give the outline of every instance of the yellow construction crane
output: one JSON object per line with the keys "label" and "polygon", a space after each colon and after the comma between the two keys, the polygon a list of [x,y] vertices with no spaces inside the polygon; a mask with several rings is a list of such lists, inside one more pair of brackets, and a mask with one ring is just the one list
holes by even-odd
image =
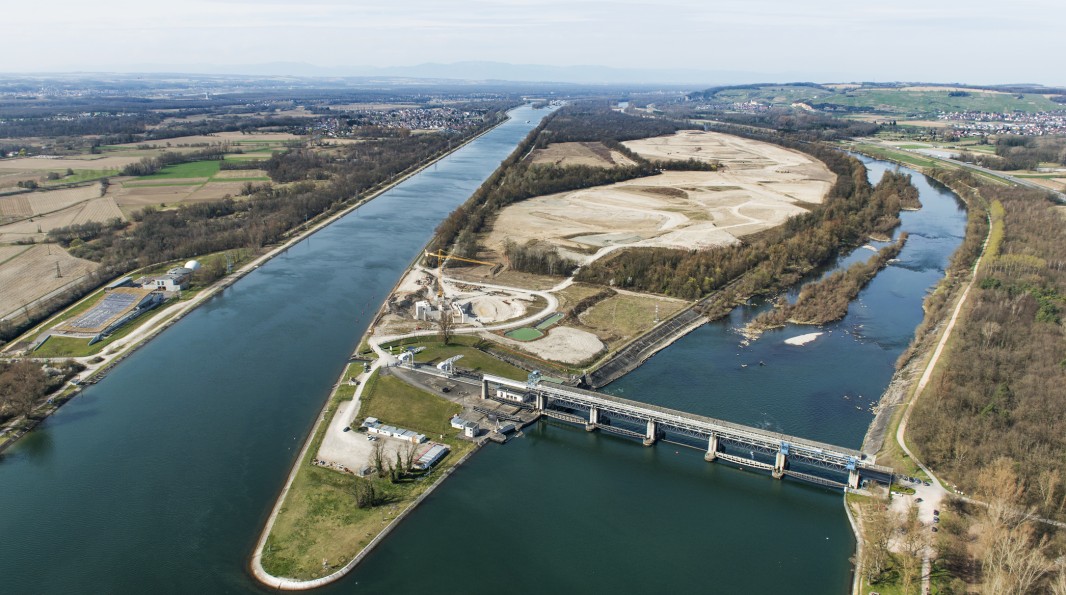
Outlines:
{"label": "yellow construction crane", "polygon": [[443,253],[440,249],[436,253],[425,252],[425,257],[433,257],[437,259],[437,277],[438,289],[437,296],[439,300],[443,295],[443,268],[444,264],[447,260],[452,259],[472,263],[490,266],[495,266],[495,263],[486,262]]}

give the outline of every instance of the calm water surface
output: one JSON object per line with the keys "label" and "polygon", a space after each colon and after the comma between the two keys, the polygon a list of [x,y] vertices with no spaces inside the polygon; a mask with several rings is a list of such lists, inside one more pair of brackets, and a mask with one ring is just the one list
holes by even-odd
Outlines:
{"label": "calm water surface", "polygon": [[[5,592],[250,593],[262,591],[244,570],[260,528],[325,397],[378,305],[441,219],[472,192],[545,113],[522,107],[508,123],[261,267],[152,341],[7,453],[0,463],[0,568]],[[505,447],[487,447],[454,475],[350,576],[325,590],[334,593],[480,592],[499,589],[511,592],[655,591],[832,593],[846,591],[853,540],[837,493],[704,462],[700,452],[664,444],[650,449],[620,438],[542,422]],[[937,279],[964,230],[964,215],[951,194],[917,179],[925,209],[903,215],[911,239],[897,264],[886,269],[862,294],[847,317],[806,348],[787,347],[782,339],[811,331],[805,327],[772,332],[745,349],[732,329],[760,307],[740,309],[728,321],[704,327],[675,344],[608,390],[638,399],[850,446],[859,445],[871,414],[862,407],[885,387],[895,359],[921,317],[920,298]],[[861,249],[840,263],[873,255]],[[874,177],[887,165],[869,162]]]}

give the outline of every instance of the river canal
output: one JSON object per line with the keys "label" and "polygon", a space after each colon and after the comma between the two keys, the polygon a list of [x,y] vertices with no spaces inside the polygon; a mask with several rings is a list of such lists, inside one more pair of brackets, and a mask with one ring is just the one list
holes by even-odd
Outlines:
{"label": "river canal", "polygon": [[[7,452],[0,464],[0,574],[8,593],[133,592],[255,593],[263,591],[245,570],[263,521],[327,393],[378,305],[442,218],[465,199],[546,113],[520,107],[510,121],[264,265],[167,330]],[[662,591],[831,593],[847,591],[853,539],[837,493],[704,462],[701,453],[664,444],[655,447],[543,422],[504,447],[489,446],[462,467],[348,577],[324,590],[337,593],[482,592]],[[786,347],[781,340],[810,328],[776,330],[744,349],[732,329],[756,309],[739,309],[728,321],[706,326],[670,347],[608,390],[634,398],[856,447],[872,415],[842,395],[873,399],[888,381],[893,363],[921,317],[920,298],[937,279],[963,233],[965,215],[951,194],[916,178],[925,209],[902,217],[912,237],[897,263],[882,272],[857,300],[849,316],[806,347]],[[842,261],[873,255],[862,249]],[[871,163],[872,176],[888,165]]]}

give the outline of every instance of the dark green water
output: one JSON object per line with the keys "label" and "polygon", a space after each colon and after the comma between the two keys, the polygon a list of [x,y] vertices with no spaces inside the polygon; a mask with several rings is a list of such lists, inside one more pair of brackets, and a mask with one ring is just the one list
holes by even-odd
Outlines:
{"label": "dark green water", "polygon": [[[439,220],[471,193],[544,113],[521,109],[513,120],[265,265],[152,341],[14,448],[0,461],[0,580],[5,593],[259,592],[245,568],[259,530],[322,403],[373,312]],[[663,444],[654,448],[569,427],[541,424],[505,447],[488,447],[463,467],[350,576],[325,590],[332,592],[374,593],[515,591],[519,592],[654,591],[833,593],[846,591],[853,543],[838,494],[703,462],[699,452]],[[920,314],[920,299],[961,237],[963,217],[950,195],[923,186],[925,209],[904,222],[921,227],[929,244],[910,242],[897,267],[890,267],[864,292],[852,314],[811,346],[777,352],[781,337],[768,336],[742,352],[726,326],[708,326],[668,349],[611,389],[640,399],[847,444],[858,444],[870,416],[838,405],[840,391],[865,390],[878,394]],[[745,357],[765,360],[758,377],[736,363]]]}

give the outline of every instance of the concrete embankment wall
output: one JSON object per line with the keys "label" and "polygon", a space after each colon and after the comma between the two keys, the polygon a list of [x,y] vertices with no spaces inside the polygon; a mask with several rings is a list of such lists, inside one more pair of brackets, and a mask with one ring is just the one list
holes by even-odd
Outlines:
{"label": "concrete embankment wall", "polygon": [[671,318],[663,322],[643,336],[627,345],[604,363],[586,375],[586,382],[593,388],[599,389],[636,368],[653,355],[671,344],[675,341],[709,321],[707,317],[701,314],[693,307],[689,307]]}

